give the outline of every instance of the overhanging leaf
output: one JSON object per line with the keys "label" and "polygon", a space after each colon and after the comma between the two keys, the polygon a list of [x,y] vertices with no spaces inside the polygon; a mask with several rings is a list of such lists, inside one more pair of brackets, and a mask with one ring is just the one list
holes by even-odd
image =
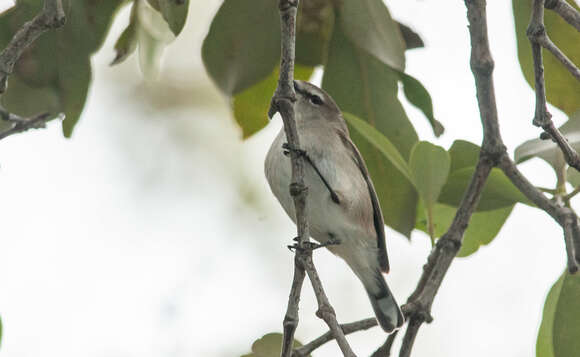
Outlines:
{"label": "overhanging leaf", "polygon": [[568,167],[566,177],[568,182],[574,187],[580,187],[580,172],[574,168],[572,167]]}
{"label": "overhanging leaf", "polygon": [[[283,336],[279,333],[270,333],[265,335],[261,338],[255,341],[252,346],[252,353],[244,355],[241,357],[276,357],[280,356]],[[302,345],[296,338],[293,342],[293,346],[294,348],[302,346]]]}
{"label": "overhanging leaf", "polygon": [[[500,169],[493,168],[487,180],[478,205],[477,210],[482,211],[492,210],[509,206],[519,202],[529,205],[533,205],[511,182],[503,173]],[[458,206],[469,183],[475,171],[475,166],[462,168],[456,171],[451,174],[440,195],[439,202],[453,206]]]}
{"label": "overhanging leaf", "polygon": [[435,204],[448,177],[450,166],[450,159],[449,155],[444,149],[440,147],[425,141],[421,141],[416,144],[412,150],[409,162],[409,170],[413,182],[421,198],[427,207],[427,209]]}
{"label": "overhanging leaf", "polygon": [[371,124],[391,141],[404,158],[408,159],[412,147],[418,139],[415,131],[397,97],[398,87],[398,73],[354,45],[348,40],[340,26],[335,26],[329,49],[329,54],[322,81],[322,86],[333,98],[344,112],[349,112]]}
{"label": "overhanging leaf", "polygon": [[[580,109],[580,81],[576,80],[556,58],[548,51],[542,49],[547,100],[552,104],[568,114],[572,114]],[[534,89],[535,85],[531,47],[526,34],[526,30],[530,19],[532,1],[512,0],[517,42],[518,56],[521,68],[525,78],[529,85]],[[553,41],[573,63],[580,64],[580,33],[554,11],[546,10],[544,14],[544,22],[547,33]],[[567,2],[579,11],[577,4],[573,1]]]}
{"label": "overhanging leaf", "polygon": [[441,136],[444,132],[444,127],[439,121],[434,118],[432,101],[429,93],[417,79],[403,72],[398,72],[402,82],[405,96],[409,102],[422,111],[425,116],[428,120],[436,137]]}
{"label": "overhanging leaf", "polygon": [[424,47],[424,43],[422,39],[419,34],[414,31],[413,29],[406,25],[399,22],[397,23],[401,32],[402,37],[404,41],[406,50],[417,48],[421,48]]}
{"label": "overhanging leaf", "polygon": [[536,357],[566,357],[576,355],[580,348],[580,326],[577,321],[580,321],[580,274],[571,275],[565,271],[560,278],[554,285],[550,291],[545,302],[542,322],[540,327],[537,341],[536,352]]}
{"label": "overhanging leaf", "polygon": [[387,8],[382,0],[344,0],[339,3],[339,9],[340,13],[339,20],[342,30],[350,40],[353,43],[385,64],[397,70],[403,71],[405,66],[405,58],[404,56],[405,44],[398,25],[391,17]]}
{"label": "overhanging leaf", "polygon": [[382,210],[385,223],[401,233],[409,237],[414,225],[417,200],[417,194],[408,177],[405,161],[386,137],[360,119],[358,120],[348,113],[343,113],[349,127],[351,137],[362,154],[375,188]]}
{"label": "overhanging leaf", "polygon": [[466,167],[475,166],[478,160],[480,152],[480,147],[477,145],[467,141],[461,140],[455,140],[449,150],[449,152],[451,159],[451,163],[450,172],[452,173],[458,170]]}
{"label": "overhanging leaf", "polygon": [[[498,209],[486,211],[474,212],[471,218],[468,226],[465,232],[461,248],[457,255],[459,257],[466,257],[476,252],[480,246],[489,244],[498,234],[513,209],[513,205]],[[433,211],[433,221],[435,237],[441,237],[448,229],[455,215],[457,208],[442,204],[435,204]],[[417,219],[416,228],[428,234],[428,223],[422,203],[417,208]]]}
{"label": "overhanging leaf", "polygon": [[[242,137],[246,139],[266,126],[268,122],[267,114],[272,96],[276,88],[279,70],[277,67],[266,79],[234,96],[232,104],[234,117],[236,121],[242,130]],[[313,72],[313,68],[296,65],[294,71],[295,79],[308,80]]]}
{"label": "overhanging leaf", "polygon": [[335,19],[333,4],[331,0],[310,0],[301,2],[298,9],[296,29],[296,63],[308,66],[314,66],[322,64],[326,61],[326,57],[328,50],[328,45],[330,40]]}
{"label": "overhanging leaf", "polygon": [[280,28],[277,2],[269,0],[225,0],[212,21],[209,31],[202,45],[202,59],[208,73],[222,91],[229,95],[234,95],[263,80],[272,73],[280,58]]}

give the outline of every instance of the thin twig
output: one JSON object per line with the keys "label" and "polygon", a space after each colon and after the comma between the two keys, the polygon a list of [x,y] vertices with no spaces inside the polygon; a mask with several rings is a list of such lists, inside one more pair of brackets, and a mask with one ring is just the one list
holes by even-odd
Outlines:
{"label": "thin twig", "polygon": [[[310,354],[310,353],[324,344],[334,339],[331,331],[329,331],[324,334],[308,343],[307,344],[295,349],[293,352],[292,357],[304,357]],[[360,331],[366,330],[375,326],[377,326],[377,321],[375,317],[340,325],[340,327],[345,335]]]}
{"label": "thin twig", "polygon": [[544,0],[534,0],[532,8],[532,15],[527,30],[527,35],[531,43],[535,78],[536,107],[533,122],[534,125],[542,127],[554,140],[563,152],[566,162],[571,166],[580,171],[580,156],[556,127],[551,119],[551,114],[547,111],[545,82],[542,53],[542,46],[547,49],[580,81],[580,71],[548,37],[544,24]]}
{"label": "thin twig", "polygon": [[546,0],[544,5],[546,9],[552,10],[558,14],[567,22],[574,27],[580,32],[580,13],[572,6],[568,2],[564,0]]}
{"label": "thin twig", "polygon": [[4,93],[6,89],[8,76],[12,74],[14,69],[15,64],[25,49],[31,44],[43,33],[48,30],[60,27],[64,25],[66,19],[62,4],[62,0],[45,0],[43,10],[36,16],[32,20],[27,22],[18,30],[4,50],[0,54],[0,94]]}
{"label": "thin twig", "polygon": [[281,114],[287,141],[290,147],[296,149],[290,151],[292,174],[290,192],[294,199],[298,236],[298,240],[295,259],[295,271],[288,306],[283,325],[284,329],[281,357],[289,357],[292,351],[293,337],[298,324],[298,304],[305,271],[308,275],[316,295],[319,309],[317,315],[327,323],[344,356],[355,356],[348,343],[336,319],[335,313],[326,296],[316,270],[312,261],[312,250],[309,244],[309,229],[306,215],[307,195],[308,191],[304,181],[304,171],[305,159],[300,153],[300,141],[298,136],[294,114],[294,103],[296,99],[293,82],[295,52],[296,20],[298,0],[279,0],[279,8],[281,23],[281,61],[278,85],[271,102],[271,106],[268,114],[271,118],[277,111]]}
{"label": "thin twig", "polygon": [[59,114],[55,116],[48,113],[44,113],[28,118],[24,118],[8,112],[0,107],[0,122],[4,121],[10,123],[10,126],[6,129],[0,131],[0,140],[1,140],[8,136],[18,133],[26,131],[30,129],[44,128],[47,122],[55,119],[64,120],[64,114]]}

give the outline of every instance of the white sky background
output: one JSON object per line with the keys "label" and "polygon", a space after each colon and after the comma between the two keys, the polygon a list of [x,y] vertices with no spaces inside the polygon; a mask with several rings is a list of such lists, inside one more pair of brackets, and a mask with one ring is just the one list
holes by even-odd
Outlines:
{"label": "white sky background", "polygon": [[[223,98],[207,78],[200,60],[200,44],[221,1],[193,1],[185,32],[167,49],[160,83],[143,83],[135,56],[121,66],[109,67],[114,41],[127,22],[127,10],[123,11],[101,51],[94,57],[94,81],[85,111],[71,141],[63,138],[56,122],[45,129],[11,137],[0,142],[0,312],[4,326],[2,357],[58,356],[125,357],[237,356],[248,352],[253,341],[266,333],[280,331],[291,279],[293,256],[285,249],[296,230],[269,191],[261,169],[267,148],[282,124],[276,119],[266,129],[243,143]],[[434,322],[421,328],[414,348],[416,356],[533,356],[545,295],[566,265],[561,229],[542,211],[518,205],[498,237],[471,257],[454,261],[433,306]],[[420,112],[407,106],[421,137],[447,147],[458,138],[480,143],[481,133],[473,80],[469,67],[469,41],[464,3],[457,1],[425,1],[393,0],[388,2],[393,17],[411,26],[424,38],[427,48],[407,52],[407,71],[422,81],[433,97],[436,117],[446,125],[446,134],[436,141]],[[540,134],[531,124],[534,94],[524,80],[517,61],[510,1],[488,1],[488,15],[491,47],[496,65],[494,76],[502,134],[510,152],[521,142]],[[327,252],[316,251],[315,260],[329,296],[342,323],[373,315],[363,289],[344,263]],[[423,233],[415,233],[411,242],[389,229],[388,241],[392,272],[387,279],[401,304],[414,288],[431,245]],[[301,322],[296,337],[305,343],[327,330],[314,314],[316,302],[307,281],[301,303]],[[348,337],[359,356],[369,355],[387,336],[377,328]],[[521,167],[538,185],[553,186],[554,176],[546,163],[534,160]],[[314,352],[316,357],[339,355],[334,342]],[[566,119],[560,112],[551,109],[558,125]],[[162,104],[170,97],[175,105]]]}

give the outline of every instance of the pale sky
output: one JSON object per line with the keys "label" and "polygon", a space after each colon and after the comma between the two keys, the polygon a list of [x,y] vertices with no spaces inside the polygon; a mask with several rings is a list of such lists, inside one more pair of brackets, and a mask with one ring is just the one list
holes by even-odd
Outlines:
{"label": "pale sky", "polygon": [[[248,352],[253,341],[267,333],[280,331],[292,274],[293,255],[286,249],[296,230],[270,192],[262,173],[265,153],[281,126],[279,119],[244,143],[223,98],[205,74],[200,57],[200,44],[221,1],[192,1],[189,19],[183,34],[167,49],[160,82],[143,83],[135,56],[119,67],[107,67],[113,56],[114,41],[127,22],[128,10],[122,12],[103,47],[94,58],[94,81],[85,111],[71,141],[63,138],[56,122],[47,128],[11,137],[0,142],[0,210],[2,233],[0,240],[0,313],[4,327],[2,357],[58,356],[63,357],[145,357],[238,356]],[[546,293],[566,266],[561,228],[544,212],[518,204],[497,238],[472,256],[453,262],[433,305],[434,322],[421,328],[414,348],[416,356],[532,356]],[[421,112],[405,105],[420,137],[448,148],[456,138],[479,143],[481,135],[473,78],[469,69],[469,40],[464,2],[393,0],[388,2],[393,17],[411,26],[423,37],[427,48],[407,52],[407,71],[422,81],[433,98],[435,115],[447,128],[444,136],[435,140]],[[488,1],[491,49],[496,65],[494,75],[501,130],[510,153],[522,141],[539,136],[539,130],[532,125],[534,94],[523,78],[517,60],[510,1]],[[341,260],[324,251],[315,252],[315,262],[341,323],[371,317],[372,311],[363,288]],[[415,232],[410,242],[389,228],[387,235],[392,272],[386,277],[399,302],[403,303],[415,286],[430,248],[428,236]],[[301,302],[301,318],[296,337],[305,343],[327,330],[315,314],[315,300],[307,280]],[[349,336],[357,355],[370,355],[387,338],[379,328]],[[534,159],[520,168],[540,186],[553,186],[555,179],[547,164]],[[315,357],[338,356],[338,349],[333,342],[314,352]],[[554,120],[560,125],[566,118],[553,108]],[[176,106],[168,109],[161,103],[171,97]]]}

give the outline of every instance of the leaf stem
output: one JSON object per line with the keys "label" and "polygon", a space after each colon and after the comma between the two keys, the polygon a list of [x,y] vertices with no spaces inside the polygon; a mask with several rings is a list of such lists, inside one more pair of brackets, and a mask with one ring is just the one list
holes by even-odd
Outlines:
{"label": "leaf stem", "polygon": [[430,238],[432,246],[432,247],[435,246],[435,236],[433,218],[433,208],[431,204],[427,204],[427,213],[428,227],[428,231]]}

